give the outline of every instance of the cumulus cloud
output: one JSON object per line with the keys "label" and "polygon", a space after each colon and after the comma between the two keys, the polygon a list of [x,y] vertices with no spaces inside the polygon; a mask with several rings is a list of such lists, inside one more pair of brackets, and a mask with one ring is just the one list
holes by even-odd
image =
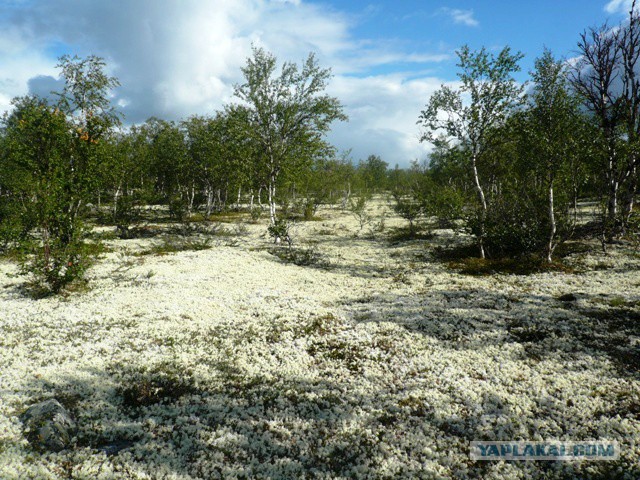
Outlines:
{"label": "cumulus cloud", "polygon": [[441,81],[436,78],[425,78],[409,80],[400,75],[387,75],[358,78],[341,76],[335,77],[330,89],[330,93],[340,98],[348,98],[346,109],[352,125],[357,125],[356,129],[335,129],[330,137],[337,144],[347,144],[351,138],[354,148],[352,154],[355,159],[364,159],[370,154],[377,154],[393,166],[397,162],[405,166],[410,160],[424,158],[430,147],[419,143],[419,130],[416,124],[419,114],[431,94],[440,87]]}
{"label": "cumulus cloud", "polygon": [[479,25],[479,22],[475,19],[473,10],[467,10],[447,8],[443,8],[441,11],[452,19],[454,23],[462,25],[474,27]]}
{"label": "cumulus cloud", "polygon": [[[122,86],[114,92],[114,103],[121,107],[128,122],[141,122],[152,116],[170,119],[180,119],[192,114],[209,114],[233,99],[233,85],[242,80],[240,69],[249,55],[252,43],[270,50],[281,60],[302,61],[310,50],[316,52],[323,66],[331,66],[336,76],[332,90],[342,101],[351,117],[350,124],[335,125],[334,137],[340,149],[354,147],[354,155],[381,153],[377,146],[390,152],[390,164],[399,161],[405,164],[425,150],[417,143],[416,112],[428,99],[421,82],[431,86],[432,80],[408,81],[404,78],[366,77],[368,70],[374,67],[401,63],[419,66],[448,59],[447,54],[404,51],[391,42],[385,44],[354,39],[350,32],[353,20],[338,12],[299,0],[209,0],[186,0],[179,2],[168,0],[111,0],[107,2],[87,2],[83,0],[33,0],[29,2],[12,2],[0,7],[0,110],[8,109],[10,97],[30,92],[46,95],[57,85],[56,56],[62,53],[96,54],[105,58],[113,75],[117,76]],[[375,120],[359,113],[367,105],[378,115]]]}

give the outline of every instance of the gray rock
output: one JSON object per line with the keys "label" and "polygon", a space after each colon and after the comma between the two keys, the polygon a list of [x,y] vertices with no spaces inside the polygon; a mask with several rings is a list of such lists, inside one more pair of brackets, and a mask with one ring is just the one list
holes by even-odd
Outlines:
{"label": "gray rock", "polygon": [[98,447],[98,451],[104,452],[107,456],[111,456],[116,455],[121,451],[129,448],[133,446],[136,442],[129,440],[116,440],[108,444]]}
{"label": "gray rock", "polygon": [[56,452],[68,448],[76,431],[76,425],[73,419],[67,411],[55,398],[32,405],[22,414],[21,419],[24,425],[26,436],[30,443],[36,448]]}

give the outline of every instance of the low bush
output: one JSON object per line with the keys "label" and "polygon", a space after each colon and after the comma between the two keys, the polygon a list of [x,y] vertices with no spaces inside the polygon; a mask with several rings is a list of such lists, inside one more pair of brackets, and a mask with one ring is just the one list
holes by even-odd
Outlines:
{"label": "low bush", "polygon": [[456,270],[460,273],[468,275],[481,276],[497,274],[527,275],[550,271],[569,273],[574,273],[574,269],[570,266],[558,261],[550,263],[540,256],[536,255],[530,255],[523,257],[506,257],[495,259],[484,259],[476,257],[470,257],[448,263],[449,268]]}
{"label": "low bush", "polygon": [[279,258],[286,263],[292,263],[298,266],[310,266],[319,263],[320,257],[317,248],[312,246],[313,247],[272,248],[270,251],[271,254]]}
{"label": "low bush", "polygon": [[290,228],[291,224],[284,217],[276,218],[274,225],[269,225],[268,230],[269,236],[273,239],[274,243],[286,242],[290,249],[293,243],[290,233]]}

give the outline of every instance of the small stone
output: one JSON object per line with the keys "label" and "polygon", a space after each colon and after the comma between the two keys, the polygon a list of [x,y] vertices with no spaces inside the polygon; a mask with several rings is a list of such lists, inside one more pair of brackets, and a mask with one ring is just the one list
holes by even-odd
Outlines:
{"label": "small stone", "polygon": [[51,399],[32,405],[22,414],[21,419],[24,425],[26,434],[29,441],[35,448],[57,452],[65,449],[69,447],[76,430],[75,422],[65,408],[56,399]]}
{"label": "small stone", "polygon": [[111,456],[116,455],[121,451],[129,448],[133,446],[136,442],[129,440],[117,440],[113,442],[102,446],[98,448],[98,451],[104,452],[107,456]]}

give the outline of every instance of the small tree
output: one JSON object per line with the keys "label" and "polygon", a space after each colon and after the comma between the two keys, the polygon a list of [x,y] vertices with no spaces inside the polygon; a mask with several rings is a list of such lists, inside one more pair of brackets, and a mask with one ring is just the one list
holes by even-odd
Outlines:
{"label": "small tree", "polygon": [[184,132],[174,123],[155,118],[151,118],[146,123],[145,127],[150,145],[151,167],[156,179],[156,190],[160,197],[168,206],[170,216],[178,221],[183,221],[190,207],[192,181],[195,176],[192,166],[189,161]]}
{"label": "small tree", "polygon": [[359,232],[361,232],[366,225],[371,223],[372,219],[371,215],[367,211],[367,203],[370,198],[370,194],[367,192],[361,191],[359,196],[354,199],[353,198],[349,200],[349,211],[357,221],[359,226]]}
{"label": "small tree", "polygon": [[276,189],[279,177],[283,171],[295,169],[300,162],[304,163],[331,150],[323,138],[333,121],[347,119],[338,100],[323,93],[331,75],[329,70],[320,68],[314,55],[310,54],[301,67],[287,62],[283,65],[280,74],[276,76],[276,57],[254,46],[252,56],[242,70],[246,82],[235,87],[235,95],[244,102],[247,112],[244,133],[256,147],[259,163],[264,166],[265,181],[268,191],[271,227],[276,224]]}
{"label": "small tree", "polygon": [[358,166],[358,171],[362,178],[365,190],[376,192],[383,190],[387,187],[388,181],[388,163],[382,160],[380,156],[374,155],[369,155],[365,161],[361,161]]}
{"label": "small tree", "polygon": [[520,101],[523,87],[517,84],[512,74],[521,70],[517,63],[524,56],[520,53],[512,54],[509,47],[505,47],[496,58],[483,48],[479,51],[473,53],[468,46],[464,46],[457,52],[459,59],[458,67],[462,70],[458,75],[462,84],[458,91],[444,85],[433,94],[419,118],[418,122],[424,129],[421,141],[435,142],[442,131],[463,145],[469,153],[469,166],[472,172],[474,186],[477,192],[480,207],[478,241],[481,258],[485,257],[484,239],[485,233],[484,225],[487,212],[487,201],[484,188],[478,172],[478,164],[491,147],[492,141],[491,130],[502,124],[512,110]]}
{"label": "small tree", "polygon": [[80,277],[88,266],[83,240],[84,226],[81,214],[87,201],[98,186],[98,165],[102,158],[102,146],[111,129],[118,121],[109,103],[108,92],[118,82],[103,72],[105,64],[99,57],[84,58],[63,56],[59,64],[65,84],[64,90],[57,94],[59,99],[56,105],[49,105],[46,100],[32,97],[14,99],[15,110],[4,121],[10,153],[9,160],[16,172],[11,194],[24,200],[20,214],[30,218],[39,235],[39,245],[25,264],[23,270],[34,274],[39,286],[51,292],[57,292],[74,279]]}
{"label": "small tree", "polygon": [[416,234],[416,221],[423,213],[423,207],[417,195],[411,190],[407,193],[399,190],[393,191],[393,195],[395,202],[394,207],[394,211],[409,222],[409,235],[412,236]]}
{"label": "small tree", "polygon": [[557,223],[556,216],[556,202],[554,192],[558,177],[567,166],[570,159],[578,149],[576,137],[573,133],[580,123],[576,99],[569,94],[567,76],[563,63],[554,59],[550,51],[545,49],[543,56],[535,60],[535,70],[532,74],[534,89],[530,96],[531,104],[526,116],[529,128],[526,129],[527,147],[530,158],[538,159],[539,168],[546,184],[548,219],[548,238],[546,246],[546,255],[548,262],[552,262],[552,257],[556,244]]}
{"label": "small tree", "polygon": [[112,194],[111,220],[116,226],[120,238],[129,238],[131,225],[140,219],[140,204],[144,196],[144,178],[148,165],[148,150],[146,142],[146,137],[140,128],[133,126],[129,132],[116,135],[108,142],[104,160],[101,165],[102,169],[101,177],[103,186]]}

